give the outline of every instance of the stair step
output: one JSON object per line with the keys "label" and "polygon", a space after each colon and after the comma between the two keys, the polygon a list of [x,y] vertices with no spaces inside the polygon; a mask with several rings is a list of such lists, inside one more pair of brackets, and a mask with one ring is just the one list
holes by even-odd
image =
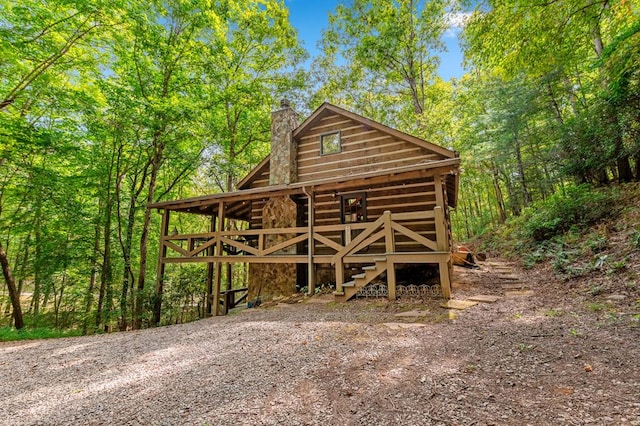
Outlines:
{"label": "stair step", "polygon": [[361,274],[352,275],[351,278],[355,279],[364,278],[366,277],[366,273],[359,273]]}
{"label": "stair step", "polygon": [[378,268],[374,265],[370,265],[372,266],[366,266],[362,268],[362,270],[367,271],[371,270],[375,270]]}
{"label": "stair step", "polygon": [[342,287],[344,288],[347,287],[354,287],[355,285],[355,281],[350,281],[343,283]]}
{"label": "stair step", "polygon": [[385,262],[388,260],[385,258],[380,257],[382,258],[375,258],[373,259],[375,263],[376,262]]}
{"label": "stair step", "polygon": [[335,296],[344,296],[345,293],[342,291],[338,292],[340,291],[334,291],[332,294]]}

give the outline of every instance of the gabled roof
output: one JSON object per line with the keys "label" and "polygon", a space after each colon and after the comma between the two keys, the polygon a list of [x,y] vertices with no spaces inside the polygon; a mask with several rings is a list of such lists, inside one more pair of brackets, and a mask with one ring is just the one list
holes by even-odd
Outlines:
{"label": "gabled roof", "polygon": [[321,106],[314,111],[305,121],[294,130],[293,137],[297,137],[320,120],[323,116],[331,114],[339,114],[364,125],[395,137],[407,141],[448,158],[456,158],[456,153],[450,150],[387,126],[347,110],[326,102],[324,102]]}
{"label": "gabled roof", "polygon": [[[411,135],[397,130],[365,117],[334,105],[328,102],[324,102],[321,106],[316,109],[310,116],[293,131],[293,138],[298,137],[317,123],[324,117],[328,115],[338,114],[350,119],[367,127],[390,135],[396,138],[401,139],[448,158],[456,158],[457,154],[455,152]],[[270,164],[270,156],[268,155],[249,173],[235,186],[240,190],[248,189],[253,181],[258,178],[263,174],[268,172]]]}

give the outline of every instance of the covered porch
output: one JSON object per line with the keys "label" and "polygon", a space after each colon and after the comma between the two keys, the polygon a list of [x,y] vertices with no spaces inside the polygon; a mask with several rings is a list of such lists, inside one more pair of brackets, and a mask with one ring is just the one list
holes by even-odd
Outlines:
{"label": "covered porch", "polygon": [[[458,162],[446,160],[400,169],[394,175],[374,173],[295,184],[271,186],[189,199],[159,203],[150,206],[162,212],[162,220],[154,313],[154,322],[159,324],[166,264],[207,263],[206,296],[206,315],[224,315],[246,288],[232,288],[228,282],[223,290],[222,265],[243,264],[278,264],[305,265],[297,271],[305,270],[308,293],[314,294],[318,267],[331,268],[335,274],[335,296],[338,301],[344,301],[385,272],[389,299],[396,299],[396,264],[429,264],[438,269],[442,297],[449,298],[451,294],[450,279],[451,241],[447,209],[447,193],[456,193],[457,176],[451,169]],[[426,201],[418,203],[388,203],[376,207],[372,200],[368,218],[365,214],[362,221],[350,221],[340,207],[341,220],[330,224],[320,218],[331,200],[353,192],[379,191],[408,187]],[[279,197],[295,200],[299,211],[298,226],[267,228],[260,226],[254,219],[256,209],[251,206]],[[183,234],[170,232],[172,213],[200,214],[209,217],[209,228],[204,232]],[[345,279],[346,265],[358,265],[362,272]],[[244,229],[230,230],[224,225],[231,219],[245,223]],[[434,189],[420,192],[413,189],[422,187]]]}

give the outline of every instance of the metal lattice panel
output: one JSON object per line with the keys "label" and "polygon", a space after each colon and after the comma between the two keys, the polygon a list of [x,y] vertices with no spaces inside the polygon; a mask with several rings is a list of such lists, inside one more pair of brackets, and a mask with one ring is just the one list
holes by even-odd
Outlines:
{"label": "metal lattice panel", "polygon": [[386,284],[380,284],[372,283],[358,290],[357,297],[388,297],[388,288]]}
{"label": "metal lattice panel", "polygon": [[418,298],[437,297],[441,297],[441,289],[440,285],[428,285],[398,285],[396,288],[396,293],[397,297],[402,298],[402,297],[409,298]]}

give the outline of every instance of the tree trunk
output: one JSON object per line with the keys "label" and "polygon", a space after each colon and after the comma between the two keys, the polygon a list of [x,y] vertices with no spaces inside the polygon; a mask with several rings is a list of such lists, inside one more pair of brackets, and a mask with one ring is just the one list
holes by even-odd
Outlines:
{"label": "tree trunk", "polygon": [[527,186],[524,167],[522,159],[521,146],[520,141],[517,134],[514,140],[515,144],[516,158],[519,177],[521,188],[522,199],[524,207],[528,206],[531,202],[531,197],[529,192]]}
{"label": "tree trunk", "polygon": [[0,263],[2,267],[3,273],[6,283],[13,309],[14,327],[19,330],[24,328],[24,324],[22,311],[20,303],[20,298],[15,285],[15,281],[10,267],[7,255],[2,246],[0,241]]}
{"label": "tree trunk", "polygon": [[112,150],[111,158],[106,178],[106,191],[104,221],[103,246],[102,268],[101,270],[99,296],[95,323],[98,329],[103,321],[105,326],[105,332],[110,320],[110,315],[113,301],[112,286],[111,238],[111,220],[113,209],[113,196],[111,192],[113,173],[113,169],[115,164],[116,154],[115,141]]}
{"label": "tree trunk", "polygon": [[[98,222],[95,226],[94,243],[91,260],[92,266],[90,279],[88,288],[87,288],[85,296],[85,312],[82,331],[83,335],[88,334],[89,320],[93,298],[93,293],[97,277],[98,267],[98,258],[100,247],[100,226]],[[100,217],[102,208],[99,205],[98,212],[98,217]]]}
{"label": "tree trunk", "polygon": [[31,302],[30,311],[32,308],[33,315],[36,316],[39,314],[40,302],[40,294],[42,286],[42,265],[43,261],[42,256],[42,241],[40,204],[38,203],[36,207],[36,214],[34,226],[35,244],[34,278],[34,289]]}
{"label": "tree trunk", "polygon": [[499,180],[497,166],[492,162],[492,168],[493,184],[497,203],[500,223],[503,224],[506,220],[505,204],[501,189],[499,184]]}
{"label": "tree trunk", "polygon": [[[153,160],[151,166],[152,168],[149,183],[147,200],[140,242],[140,265],[137,283],[137,290],[135,308],[134,329],[140,329],[142,324],[144,289],[146,278],[147,255],[148,247],[148,241],[151,218],[151,210],[147,205],[153,202],[156,186],[156,181],[163,155],[164,147],[164,143],[156,143]],[[160,137],[160,133],[156,133],[156,139]]]}
{"label": "tree trunk", "polygon": [[[607,120],[612,127],[614,132],[614,157],[616,165],[619,182],[628,182],[633,180],[633,175],[628,154],[625,149],[616,108],[612,103],[609,103],[606,113],[608,115]],[[592,29],[592,37],[597,58],[600,59],[604,51],[604,44],[602,39],[600,23],[597,19]],[[602,84],[605,89],[610,83],[609,77],[606,73],[602,79]],[[608,7],[605,1],[603,7]]]}
{"label": "tree trunk", "polygon": [[124,262],[123,271],[123,279],[121,292],[120,307],[121,312],[120,329],[122,331],[126,331],[128,324],[128,316],[127,312],[128,302],[128,294],[134,280],[134,276],[131,263],[131,253],[133,242],[133,235],[135,220],[135,207],[136,201],[132,191],[131,198],[128,209],[128,216],[124,242],[123,243],[123,258]]}

